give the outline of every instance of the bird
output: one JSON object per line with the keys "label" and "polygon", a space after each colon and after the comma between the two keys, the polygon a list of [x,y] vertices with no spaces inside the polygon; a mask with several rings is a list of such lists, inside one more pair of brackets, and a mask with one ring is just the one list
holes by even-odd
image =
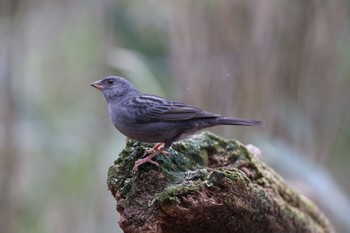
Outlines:
{"label": "bird", "polygon": [[173,143],[180,140],[193,133],[202,129],[220,125],[264,126],[264,121],[239,118],[226,117],[215,113],[205,111],[199,108],[180,102],[171,100],[155,95],[142,93],[130,82],[124,78],[117,76],[109,76],[100,80],[91,83],[90,85],[103,92],[108,108],[109,116],[116,129],[129,138],[143,142],[152,143],[156,143],[153,148],[146,150],[142,158],[136,161],[132,170],[134,173],[138,171],[138,167],[145,163],[151,163],[159,168],[159,163],[151,159],[161,153],[165,155],[169,155],[167,151]]}

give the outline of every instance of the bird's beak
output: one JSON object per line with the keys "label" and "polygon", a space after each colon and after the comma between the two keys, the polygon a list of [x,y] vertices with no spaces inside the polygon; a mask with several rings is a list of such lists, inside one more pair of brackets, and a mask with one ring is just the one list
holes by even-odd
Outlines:
{"label": "bird's beak", "polygon": [[97,89],[102,91],[103,89],[103,85],[102,85],[100,80],[98,81],[97,81],[90,83],[90,86],[95,87]]}

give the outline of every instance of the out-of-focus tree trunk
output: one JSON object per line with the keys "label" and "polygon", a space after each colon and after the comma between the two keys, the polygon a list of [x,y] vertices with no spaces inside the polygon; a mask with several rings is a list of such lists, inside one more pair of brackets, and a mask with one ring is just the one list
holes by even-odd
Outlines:
{"label": "out-of-focus tree trunk", "polygon": [[12,181],[15,175],[17,154],[14,142],[15,140],[14,136],[15,126],[14,114],[15,106],[15,98],[12,87],[12,68],[13,64],[12,49],[15,45],[13,43],[13,28],[14,18],[18,1],[15,0],[9,1],[4,0],[0,2],[0,18],[2,23],[0,26],[6,28],[1,30],[2,34],[0,34],[0,79],[1,83],[0,88],[0,97],[1,101],[0,108],[1,127],[3,132],[3,140],[1,141],[0,152],[0,221],[1,231],[10,233],[14,231],[15,204],[15,200],[13,198],[13,187],[16,183]]}
{"label": "out-of-focus tree trunk", "polygon": [[[214,112],[237,117],[261,118],[266,120],[271,135],[281,138],[295,147],[300,148],[311,156],[317,156],[319,160],[327,161],[332,155],[339,128],[345,122],[339,121],[338,116],[345,115],[348,99],[338,93],[347,92],[348,86],[337,87],[336,77],[337,59],[339,59],[339,45],[345,34],[343,29],[348,27],[346,4],[340,0],[325,3],[316,0],[304,1],[285,1],[235,0],[231,1],[219,1],[214,4],[205,4],[201,1],[173,1],[171,40],[171,57],[173,76],[180,80],[179,99]],[[232,132],[244,141],[253,132],[244,128],[239,128]],[[225,127],[213,129],[231,137],[232,131]],[[318,98],[322,95],[322,101]]]}

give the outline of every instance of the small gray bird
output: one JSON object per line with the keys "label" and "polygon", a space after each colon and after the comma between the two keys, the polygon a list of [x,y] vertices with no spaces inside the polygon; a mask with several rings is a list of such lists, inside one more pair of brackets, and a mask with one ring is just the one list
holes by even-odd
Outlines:
{"label": "small gray bird", "polygon": [[136,172],[141,164],[148,162],[158,166],[160,165],[156,162],[151,159],[161,153],[168,155],[166,151],[174,141],[178,141],[185,136],[202,129],[219,125],[230,125],[259,126],[264,124],[264,121],[224,117],[214,113],[204,111],[198,108],[179,102],[173,101],[154,95],[144,94],[137,90],[133,84],[123,78],[115,76],[110,76],[90,84],[90,85],[102,91],[107,102],[108,106],[109,115],[115,127],[123,134],[128,137],[142,142],[157,143],[153,148],[145,152],[145,155],[150,154],[149,156],[137,160],[133,168],[133,172]]}

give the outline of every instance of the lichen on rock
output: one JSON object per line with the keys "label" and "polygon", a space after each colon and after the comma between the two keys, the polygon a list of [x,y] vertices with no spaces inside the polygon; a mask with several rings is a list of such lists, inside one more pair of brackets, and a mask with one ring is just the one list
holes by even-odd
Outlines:
{"label": "lichen on rock", "polygon": [[135,161],[143,155],[144,151],[154,145],[130,140],[108,172],[108,188],[117,201],[117,209],[121,216],[119,223],[124,232],[255,232],[334,232],[328,221],[313,203],[294,190],[275,172],[261,161],[260,155],[235,140],[226,140],[211,133],[206,132],[174,144],[169,151],[170,156],[158,155],[153,159],[160,164],[158,168],[152,164],[145,164],[140,167],[136,174],[132,175],[132,169]]}

